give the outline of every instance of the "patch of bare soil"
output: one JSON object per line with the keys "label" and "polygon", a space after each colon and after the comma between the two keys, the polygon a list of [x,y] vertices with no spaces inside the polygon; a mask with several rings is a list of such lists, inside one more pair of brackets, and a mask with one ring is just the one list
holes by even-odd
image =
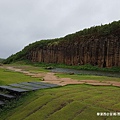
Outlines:
{"label": "patch of bare soil", "polygon": [[18,72],[20,72],[30,76],[33,77],[43,78],[43,81],[42,82],[57,84],[62,86],[70,84],[88,84],[92,85],[101,86],[101,85],[104,86],[108,86],[113,85],[111,86],[116,86],[120,87],[120,82],[112,81],[105,81],[103,82],[95,80],[79,80],[81,81],[77,80],[74,80],[70,78],[60,78],[54,75],[56,74],[51,72],[45,73],[32,73],[28,71],[26,71],[22,69],[17,68],[9,66],[9,67],[4,66],[0,66],[2,68],[4,68]]}

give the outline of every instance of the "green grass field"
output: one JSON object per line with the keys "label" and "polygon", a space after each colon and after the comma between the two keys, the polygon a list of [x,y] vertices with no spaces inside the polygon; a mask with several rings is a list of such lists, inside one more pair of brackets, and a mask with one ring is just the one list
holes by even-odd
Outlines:
{"label": "green grass field", "polygon": [[8,84],[15,83],[23,82],[28,81],[40,81],[40,79],[38,78],[33,78],[31,77],[18,72],[16,72],[9,70],[0,68],[0,85]]}
{"label": "green grass field", "polygon": [[[11,102],[6,106],[4,108],[0,109],[0,120],[119,120],[120,116],[97,116],[97,112],[109,112],[107,113],[114,112],[120,112],[120,89],[119,87],[107,86],[96,86],[86,85],[82,84],[84,85],[69,85],[62,87],[40,90],[33,92],[30,93],[23,96],[18,100]],[[21,73],[11,71],[4,69],[0,69],[0,85],[5,84],[16,83],[26,81],[40,81],[40,79],[27,76]],[[23,67],[26,71],[27,70],[34,72],[40,72],[44,71],[43,69],[39,68],[19,66],[19,67]],[[73,75],[58,74],[60,78],[61,77],[73,77],[77,79],[81,79],[81,76]],[[99,78],[103,80],[107,78],[102,76],[99,76],[99,77],[95,77],[96,81]],[[82,77],[85,79],[89,78],[90,80],[91,76],[87,75]],[[111,78],[113,81],[113,77],[108,77]],[[115,77],[114,80],[116,79]]]}
{"label": "green grass field", "polygon": [[113,112],[120,111],[120,101],[119,103],[120,97],[120,93],[119,95],[120,88],[108,86],[105,87],[101,86],[80,85],[79,85],[68,85],[68,86],[50,89],[42,90],[37,91],[27,95],[22,98],[14,103],[15,105],[14,107],[10,109],[10,108],[5,111],[1,112],[0,119],[3,120],[53,120],[119,120],[120,118],[119,116],[113,117],[108,116],[110,117],[97,116],[97,112]]}

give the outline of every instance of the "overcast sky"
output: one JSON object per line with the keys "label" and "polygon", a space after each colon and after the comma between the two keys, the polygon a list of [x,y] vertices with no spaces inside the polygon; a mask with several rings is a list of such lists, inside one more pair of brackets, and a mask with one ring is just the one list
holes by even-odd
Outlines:
{"label": "overcast sky", "polygon": [[114,21],[120,20],[120,0],[0,0],[0,58],[6,58],[12,54],[13,54],[21,50],[27,45],[33,42],[43,39],[57,38],[62,37],[68,34],[73,33],[88,27],[99,25],[107,23]]}

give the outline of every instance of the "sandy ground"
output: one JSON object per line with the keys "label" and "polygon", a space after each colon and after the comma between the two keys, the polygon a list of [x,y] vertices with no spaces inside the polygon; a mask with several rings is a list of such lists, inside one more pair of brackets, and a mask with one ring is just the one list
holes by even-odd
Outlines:
{"label": "sandy ground", "polygon": [[60,78],[54,75],[56,74],[51,72],[45,73],[32,73],[28,71],[24,71],[24,70],[9,66],[10,67],[4,66],[0,66],[3,68],[4,68],[18,72],[20,72],[30,76],[33,77],[43,78],[43,81],[42,82],[57,84],[62,86],[70,84],[89,84],[91,85],[102,86],[100,85],[105,86],[111,86],[109,85],[120,87],[120,82],[112,81],[106,81],[102,82],[104,81],[101,82],[96,80],[74,80],[70,78]]}

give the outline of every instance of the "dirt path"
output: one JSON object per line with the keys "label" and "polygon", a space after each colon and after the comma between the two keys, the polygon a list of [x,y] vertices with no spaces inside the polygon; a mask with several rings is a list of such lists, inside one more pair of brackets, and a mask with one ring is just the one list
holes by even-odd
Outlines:
{"label": "dirt path", "polygon": [[87,84],[101,86],[99,85],[106,86],[111,86],[109,85],[120,87],[120,82],[112,81],[105,81],[103,82],[95,80],[74,80],[70,78],[60,78],[54,75],[56,74],[51,72],[45,73],[32,73],[28,71],[26,71],[22,69],[17,68],[9,66],[8,67],[6,66],[1,66],[1,68],[4,68],[18,72],[20,72],[30,76],[33,77],[43,78],[43,81],[41,82],[51,83],[60,85],[65,86],[63,85],[74,84]]}

